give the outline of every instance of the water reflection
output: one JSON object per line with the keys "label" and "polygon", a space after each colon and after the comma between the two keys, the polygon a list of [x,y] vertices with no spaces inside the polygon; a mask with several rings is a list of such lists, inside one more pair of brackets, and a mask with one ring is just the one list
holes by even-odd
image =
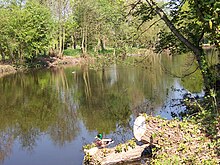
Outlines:
{"label": "water reflection", "polygon": [[[38,159],[34,164],[60,164],[60,161],[70,160],[65,164],[81,164],[83,155],[81,147],[86,142],[91,142],[94,138],[97,132],[102,132],[108,136],[113,137],[117,143],[125,141],[132,136],[132,132],[131,127],[136,116],[141,112],[147,112],[148,114],[159,115],[169,118],[172,117],[166,111],[172,112],[173,108],[168,104],[176,102],[172,100],[181,96],[171,88],[183,88],[192,92],[202,92],[201,76],[199,71],[192,76],[181,79],[172,77],[175,74],[181,76],[186,72],[187,67],[192,59],[188,56],[179,56],[175,57],[165,56],[148,56],[141,59],[131,59],[139,67],[130,66],[128,67],[116,65],[98,71],[92,70],[85,66],[70,68],[62,68],[50,70],[43,70],[35,71],[24,74],[20,73],[1,78],[0,83],[0,158],[4,164],[32,164],[34,159]],[[188,70],[189,72],[196,68],[196,64],[192,64]],[[46,151],[50,152],[50,156],[46,157],[41,153]],[[32,155],[28,155],[24,150],[28,152],[35,153]],[[22,152],[18,149],[22,148]],[[20,151],[18,155],[17,151]]]}
{"label": "water reflection", "polygon": [[11,154],[12,150],[13,140],[14,142],[13,133],[12,135],[11,131],[7,130],[8,131],[0,132],[0,162],[2,163],[4,162],[4,158],[5,159]]}
{"label": "water reflection", "polygon": [[[10,76],[1,79],[1,86],[0,90],[2,94],[0,97],[1,102],[0,107],[1,112],[0,118],[1,122],[0,125],[0,129],[1,133],[9,136],[9,133],[5,134],[5,130],[9,129],[14,131],[11,132],[13,139],[18,139],[20,145],[23,149],[32,151],[37,145],[36,141],[39,139],[42,134],[49,134],[53,142],[58,145],[63,145],[67,142],[73,141],[79,130],[77,119],[75,104],[72,103],[72,99],[68,98],[67,91],[69,90],[64,82],[65,75],[63,71],[59,74],[60,78],[53,75],[57,72],[47,72],[41,71],[39,72],[34,72],[26,74],[17,74]],[[5,152],[5,156],[1,156],[2,158],[8,156],[8,152]],[[62,84],[59,84],[61,79]],[[66,95],[62,95],[63,92]]]}

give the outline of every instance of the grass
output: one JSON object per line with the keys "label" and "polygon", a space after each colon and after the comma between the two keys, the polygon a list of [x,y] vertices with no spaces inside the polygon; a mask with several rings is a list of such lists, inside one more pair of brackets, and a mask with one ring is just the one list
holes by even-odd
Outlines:
{"label": "grass", "polygon": [[69,49],[65,49],[63,52],[64,55],[67,56],[79,56],[81,53],[81,49],[75,49],[67,48]]}
{"label": "grass", "polygon": [[[89,49],[87,52],[87,54],[91,55],[89,56],[102,55],[107,55],[112,54],[114,53],[114,49],[110,48],[104,50],[94,51],[93,49]],[[75,49],[69,48],[67,50],[66,48],[63,52],[64,55],[67,56],[78,56],[82,54],[82,52],[80,48]]]}

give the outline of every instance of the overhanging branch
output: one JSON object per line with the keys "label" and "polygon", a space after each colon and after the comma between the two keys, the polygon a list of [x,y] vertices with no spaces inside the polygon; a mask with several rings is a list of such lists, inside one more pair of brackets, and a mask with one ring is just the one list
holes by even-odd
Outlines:
{"label": "overhanging branch", "polygon": [[165,23],[169,28],[176,36],[180,41],[186,45],[189,49],[193,51],[196,55],[199,54],[200,50],[192,43],[183,36],[177,29],[174,25],[169,19],[164,11],[159,7],[157,5],[153,0],[146,0],[147,4],[152,8],[156,10],[155,11]]}
{"label": "overhanging branch", "polygon": [[137,5],[141,3],[141,0],[138,0],[138,1],[127,6],[127,7],[131,6],[131,8],[128,13],[127,16],[131,14],[131,12],[135,9]]}
{"label": "overhanging branch", "polygon": [[[138,35],[138,39],[139,37],[140,36],[142,35],[146,32],[153,26],[162,19],[159,19],[157,20],[151,24],[148,28],[141,32],[142,33]],[[139,30],[140,25],[138,28]],[[142,24],[141,23],[141,25],[142,25]]]}

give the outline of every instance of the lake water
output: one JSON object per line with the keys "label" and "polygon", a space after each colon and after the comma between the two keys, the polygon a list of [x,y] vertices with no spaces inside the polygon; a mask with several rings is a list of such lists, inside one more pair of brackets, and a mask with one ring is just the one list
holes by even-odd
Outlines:
{"label": "lake water", "polygon": [[197,66],[192,63],[194,57],[188,56],[179,56],[175,57],[167,56],[159,56],[157,57],[147,57],[140,59],[132,60],[139,66],[127,65],[113,65],[101,70],[89,69],[87,66],[33,71],[26,73],[19,73],[0,78],[0,156],[1,164],[6,165],[81,165],[83,160],[82,146],[93,141],[98,132],[103,133],[105,137],[113,138],[116,144],[124,142],[133,137],[132,130],[133,123],[138,114],[144,112],[155,116],[158,115],[171,120],[171,112],[179,112],[185,110],[178,103],[184,92],[189,91],[195,93],[202,94],[202,82],[200,73],[197,70],[193,75],[182,78],[175,78],[174,75],[182,76],[193,71]]}

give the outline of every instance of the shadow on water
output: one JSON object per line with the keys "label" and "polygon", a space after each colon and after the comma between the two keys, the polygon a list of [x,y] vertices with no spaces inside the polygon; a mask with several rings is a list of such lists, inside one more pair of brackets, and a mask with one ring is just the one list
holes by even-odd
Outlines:
{"label": "shadow on water", "polygon": [[[151,58],[138,59],[132,61],[139,66],[126,66],[114,65],[99,71],[92,70],[85,66],[70,68],[63,68],[48,70],[42,70],[25,73],[20,73],[0,78],[0,158],[5,165],[10,164],[67,164],[82,164],[83,154],[82,149],[82,145],[92,142],[95,136],[98,132],[102,132],[106,136],[114,138],[116,144],[124,142],[132,137],[132,128],[134,120],[139,113],[145,112],[149,114],[161,116],[170,119],[172,111],[183,111],[184,107],[178,105],[183,93],[189,91],[198,93],[202,92],[201,76],[199,72],[194,72],[193,76],[181,78],[175,78],[171,75],[176,75],[183,76],[186,72],[190,72],[196,68],[196,64],[188,64],[192,60],[190,56],[185,56],[169,57],[160,56]],[[141,66],[137,61],[142,60]],[[175,103],[178,106],[172,107]]]}

